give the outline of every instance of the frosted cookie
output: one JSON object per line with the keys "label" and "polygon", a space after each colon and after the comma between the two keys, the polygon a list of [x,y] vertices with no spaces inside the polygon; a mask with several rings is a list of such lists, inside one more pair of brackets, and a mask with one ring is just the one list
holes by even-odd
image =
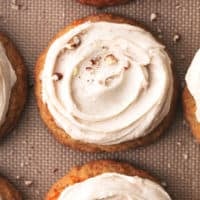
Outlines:
{"label": "frosted cookie", "polygon": [[184,114],[187,121],[188,121],[193,133],[193,134],[197,140],[198,141],[200,142],[200,50],[198,50],[188,70],[185,78],[186,80],[186,87],[184,88],[183,95],[183,102]]}
{"label": "frosted cookie", "polygon": [[97,7],[101,7],[110,6],[122,4],[129,2],[131,0],[78,0],[80,3],[88,5],[92,5]]}
{"label": "frosted cookie", "polygon": [[152,35],[133,21],[122,17],[104,14],[96,16],[91,16],[74,22],[59,32],[54,38],[46,50],[42,53],[37,62],[35,70],[35,81],[36,83],[35,92],[41,116],[47,126],[54,136],[62,143],[70,146],[74,148],[86,151],[116,151],[148,144],[156,140],[169,125],[173,115],[176,96],[175,84],[173,76],[171,61],[163,45],[158,42]]}
{"label": "frosted cookie", "polygon": [[80,167],[76,167],[72,169],[69,173],[55,183],[51,188],[47,194],[44,200],[85,200],[103,199],[116,200],[130,200],[134,199],[141,200],[170,200],[171,198],[167,193],[159,184],[157,180],[146,172],[141,170],[139,170],[128,164],[105,160],[99,161],[94,161],[84,165]]}
{"label": "frosted cookie", "polygon": [[3,179],[0,175],[0,200],[22,200],[21,196],[17,190],[4,178]]}
{"label": "frosted cookie", "polygon": [[1,137],[11,131],[16,124],[22,111],[24,107],[27,92],[26,71],[21,57],[11,41],[4,35],[0,32],[0,137]]}

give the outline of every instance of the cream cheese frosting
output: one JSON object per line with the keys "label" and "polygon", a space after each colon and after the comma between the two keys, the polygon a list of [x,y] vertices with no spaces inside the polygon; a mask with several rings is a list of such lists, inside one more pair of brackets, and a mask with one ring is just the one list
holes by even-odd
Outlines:
{"label": "cream cheese frosting", "polygon": [[14,85],[17,79],[15,72],[13,69],[11,64],[6,54],[6,52],[3,46],[0,41],[0,126],[4,123],[6,116],[8,110],[10,97],[12,88]]}
{"label": "cream cheese frosting", "polygon": [[135,139],[146,135],[159,125],[159,124],[169,112],[173,94],[173,78],[170,59],[163,45],[156,41],[152,35],[143,29],[134,25],[106,22],[87,22],[77,26],[55,40],[48,50],[41,75],[42,89],[42,100],[47,106],[57,125],[74,139],[89,143],[104,145],[109,145],[116,144]]}
{"label": "cream cheese frosting", "polygon": [[186,80],[187,87],[189,90],[195,101],[196,105],[196,118],[199,123],[200,121],[200,48],[195,55],[193,60],[188,70],[185,78]]}
{"label": "cream cheese frosting", "polygon": [[59,197],[58,200],[88,200],[145,200],[170,200],[170,197],[161,186],[154,182],[153,181],[136,176],[129,176],[116,173],[106,173],[90,178],[82,182],[75,184],[64,189],[64,190]]}

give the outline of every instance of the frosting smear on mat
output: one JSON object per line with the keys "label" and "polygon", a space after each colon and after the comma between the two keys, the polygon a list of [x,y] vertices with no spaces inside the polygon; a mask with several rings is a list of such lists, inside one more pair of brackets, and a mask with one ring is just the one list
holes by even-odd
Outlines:
{"label": "frosting smear on mat", "polygon": [[75,184],[66,188],[61,194],[58,200],[88,200],[145,200],[169,200],[171,199],[161,186],[156,183],[152,181],[135,176],[134,177],[123,175],[116,173],[105,173],[96,177],[90,178],[80,183]]}
{"label": "frosting smear on mat", "polygon": [[59,37],[49,48],[41,76],[43,101],[47,106],[57,125],[73,138],[85,142],[106,145],[116,144],[138,138],[146,135],[159,125],[169,111],[173,93],[173,77],[171,69],[171,62],[165,50],[165,47],[155,40],[151,34],[141,28],[132,25],[106,22],[87,22],[77,26],[65,34]]}
{"label": "frosting smear on mat", "polygon": [[196,117],[198,122],[200,122],[200,49],[199,49],[196,54],[187,72],[186,76],[186,80],[187,86],[189,90],[195,101],[196,105]]}
{"label": "frosting smear on mat", "polygon": [[2,125],[5,120],[6,114],[8,110],[9,105],[9,101],[11,93],[12,88],[17,80],[16,75],[12,67],[10,62],[7,57],[5,50],[2,44],[0,42],[0,126]]}

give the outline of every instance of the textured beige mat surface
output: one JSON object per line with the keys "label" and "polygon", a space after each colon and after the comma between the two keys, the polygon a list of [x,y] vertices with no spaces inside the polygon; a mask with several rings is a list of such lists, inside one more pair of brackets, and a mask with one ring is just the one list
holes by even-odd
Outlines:
{"label": "textured beige mat surface", "polygon": [[[183,119],[180,98],[177,108],[177,114],[170,128],[162,138],[155,143],[147,147],[129,151],[116,153],[81,153],[64,147],[55,141],[49,133],[41,121],[37,110],[32,86],[33,82],[33,72],[35,60],[44,47],[46,47],[49,40],[58,30],[73,20],[91,14],[105,12],[120,14],[140,21],[155,33],[161,35],[163,41],[169,50],[174,60],[175,66],[180,84],[184,79],[184,75],[194,53],[200,45],[200,0],[139,0],[133,1],[129,4],[100,10],[90,7],[80,5],[73,0],[20,0],[16,1],[17,6],[13,5],[11,0],[0,0],[0,31],[4,32],[11,37],[24,57],[26,65],[29,70],[29,98],[24,113],[18,125],[11,135],[3,140],[0,145],[0,172],[9,178],[24,195],[24,199],[31,200],[38,200],[42,198],[47,190],[55,180],[64,175],[67,170],[73,166],[79,164],[96,159],[114,159],[122,161],[126,161],[150,172],[162,180],[174,200],[200,200],[200,146],[196,144],[191,135],[189,128]],[[151,13],[158,13],[156,22],[151,22],[150,17]],[[176,33],[181,34],[181,39],[176,43],[173,42],[173,38]],[[32,186],[26,186],[26,181],[32,181]]]}

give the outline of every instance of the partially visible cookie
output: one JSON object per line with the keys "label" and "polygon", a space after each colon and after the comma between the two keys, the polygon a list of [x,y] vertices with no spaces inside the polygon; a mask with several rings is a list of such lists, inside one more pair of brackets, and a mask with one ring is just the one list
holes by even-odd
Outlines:
{"label": "partially visible cookie", "polygon": [[[120,199],[121,195],[126,195],[126,198],[131,192],[131,197],[137,195],[138,199],[142,197],[147,200],[153,199],[166,200],[170,200],[169,196],[159,184],[156,178],[153,177],[146,172],[142,170],[137,169],[130,165],[125,163],[121,163],[109,160],[99,160],[90,162],[82,166],[73,168],[69,173],[59,180],[54,184],[46,195],[45,200],[58,200],[69,199],[68,191],[70,187],[71,199],[78,199],[77,196],[80,194],[82,196],[79,199],[100,199],[104,197],[106,199],[108,198],[108,194],[111,194],[110,198],[114,196],[116,199]],[[135,183],[129,187],[122,187],[126,185],[130,183]],[[147,194],[142,195],[143,192]],[[94,194],[93,198],[90,196]],[[121,187],[121,188],[117,190],[118,187]],[[80,188],[79,187],[80,184],[82,184]],[[101,194],[103,196],[97,196]],[[140,191],[138,195],[138,190]],[[126,194],[123,192],[126,191]],[[101,183],[99,186],[99,182]]]}
{"label": "partially visible cookie", "polygon": [[92,5],[97,7],[101,7],[110,6],[122,4],[126,3],[131,0],[78,0],[79,2],[83,4]]}
{"label": "partially visible cookie", "polygon": [[0,200],[22,200],[22,198],[20,194],[5,178],[1,177],[0,178]]}
{"label": "partially visible cookie", "polygon": [[22,111],[23,110],[27,94],[27,76],[25,67],[22,58],[17,50],[14,45],[8,37],[1,33],[0,34],[0,72],[1,76],[0,81],[0,106],[1,104],[0,111],[0,137],[1,137],[11,131],[16,124]]}
{"label": "partially visible cookie", "polygon": [[182,97],[183,105],[184,115],[190,126],[192,130],[192,132],[197,141],[200,142],[200,91],[200,48],[195,55],[193,60],[190,66],[187,71],[186,78],[185,76],[186,81],[186,85],[184,89]]}
{"label": "partially visible cookie", "polygon": [[183,103],[184,114],[185,118],[188,122],[192,131],[193,134],[197,141],[200,142],[200,124],[197,120],[195,114],[196,109],[196,105],[194,99],[190,93],[187,87],[185,87],[183,93],[182,97]]}

